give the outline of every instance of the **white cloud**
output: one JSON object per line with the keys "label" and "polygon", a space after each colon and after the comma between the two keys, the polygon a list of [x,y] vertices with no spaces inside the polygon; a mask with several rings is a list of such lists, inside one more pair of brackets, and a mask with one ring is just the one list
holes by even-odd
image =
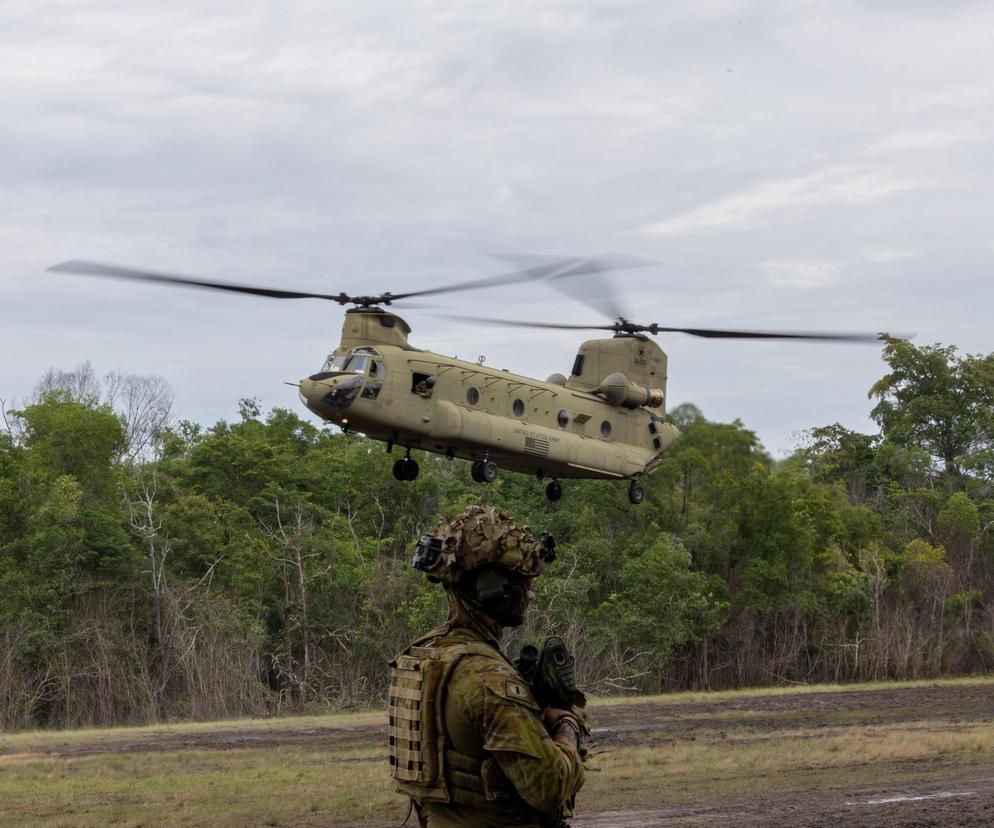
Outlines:
{"label": "white cloud", "polygon": [[867,150],[868,155],[884,155],[892,153],[922,151],[947,148],[959,144],[981,141],[989,138],[990,134],[989,130],[977,127],[951,126],[946,127],[902,130],[890,133],[875,141]]}
{"label": "white cloud", "polygon": [[885,264],[915,257],[917,254],[915,250],[908,248],[874,248],[866,251],[863,257],[866,262],[874,264]]}
{"label": "white cloud", "polygon": [[695,231],[748,224],[769,214],[790,209],[863,204],[886,199],[900,193],[935,186],[932,182],[920,177],[911,177],[869,167],[852,165],[833,167],[801,177],[769,180],[751,188],[702,205],[680,215],[652,224],[647,229],[651,234],[674,235]]}
{"label": "white cloud", "polygon": [[766,261],[759,265],[760,270],[765,273],[771,285],[781,287],[792,287],[804,289],[811,289],[825,287],[832,284],[838,279],[839,271],[837,265],[827,262],[790,260],[792,261]]}

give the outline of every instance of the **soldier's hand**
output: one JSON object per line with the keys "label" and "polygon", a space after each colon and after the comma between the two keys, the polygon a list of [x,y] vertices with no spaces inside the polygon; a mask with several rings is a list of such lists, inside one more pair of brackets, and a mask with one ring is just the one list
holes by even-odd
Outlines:
{"label": "soldier's hand", "polygon": [[552,707],[543,709],[543,718],[547,728],[553,740],[567,745],[578,750],[579,742],[579,725],[574,715],[569,711]]}

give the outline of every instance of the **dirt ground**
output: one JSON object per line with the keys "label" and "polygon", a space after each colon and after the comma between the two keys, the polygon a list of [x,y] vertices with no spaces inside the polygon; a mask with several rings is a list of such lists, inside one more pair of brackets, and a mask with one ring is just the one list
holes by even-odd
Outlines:
{"label": "dirt ground", "polygon": [[[809,787],[774,793],[765,793],[719,801],[693,801],[671,806],[651,806],[634,810],[580,813],[572,822],[573,828],[635,828],[642,826],[774,826],[797,828],[837,825],[855,828],[947,826],[994,826],[994,756],[987,756],[977,765],[962,767],[938,757],[901,763],[889,768],[894,778],[889,784],[879,784],[880,771],[872,772],[876,785],[833,786],[830,779],[812,779]],[[741,696],[712,703],[668,704],[664,708],[650,703],[598,708],[593,714],[593,734],[601,750],[737,735],[756,736],[777,729],[820,729],[921,723],[946,732],[994,720],[994,688],[984,684],[955,686],[937,685],[776,696]]]}
{"label": "dirt ground", "polygon": [[[801,776],[745,789],[747,793],[716,798],[706,785],[689,784],[671,797],[661,783],[638,809],[599,810],[596,803],[581,801],[574,828],[635,828],[639,826],[887,826],[994,826],[994,756],[981,753],[966,763],[956,757],[937,755],[860,768],[860,757],[855,755],[844,773],[835,768],[813,768]],[[904,724],[945,733],[994,721],[994,683],[891,686],[881,689],[770,695],[738,695],[685,703],[642,701],[598,704],[589,712],[596,755],[619,754],[632,748],[661,747],[700,740],[720,744],[722,739],[767,739],[781,729],[816,740],[820,731],[858,730],[877,725],[900,728]],[[369,747],[373,762],[383,761],[376,748],[385,743],[385,726],[366,723],[284,727],[275,719],[252,728],[187,729],[183,732],[146,730],[137,735],[104,736],[92,742],[78,738],[49,742],[44,755],[64,757],[194,750],[226,751],[281,745],[307,745],[333,756],[337,749]],[[0,744],[0,760],[13,758],[12,750]],[[365,822],[364,828],[397,824]]]}

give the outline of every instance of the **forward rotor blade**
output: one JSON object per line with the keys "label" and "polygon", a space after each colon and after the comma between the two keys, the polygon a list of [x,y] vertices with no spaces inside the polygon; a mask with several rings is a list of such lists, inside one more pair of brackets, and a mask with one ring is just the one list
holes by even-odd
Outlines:
{"label": "forward rotor blade", "polygon": [[354,297],[344,293],[328,294],[287,290],[203,279],[177,274],[125,267],[83,260],[72,260],[50,267],[48,271],[73,273],[137,281],[142,281],[218,290],[282,299],[313,298],[334,301],[342,305],[351,303],[366,304],[390,303],[415,297],[469,290],[541,279],[554,275],[569,275],[571,269],[583,267],[579,272],[594,272],[593,260],[574,257],[545,262],[520,270],[446,286],[395,294],[387,293],[372,296]]}
{"label": "forward rotor blade", "polygon": [[82,260],[72,260],[47,268],[53,272],[64,272],[136,281],[155,282],[207,289],[218,290],[282,299],[315,298],[329,300],[344,304],[349,301],[349,297],[344,294],[333,295],[307,292],[294,291],[217,281],[212,281],[175,274],[123,267]]}
{"label": "forward rotor blade", "polygon": [[391,298],[394,301],[411,297],[423,296],[462,291],[542,279],[558,276],[588,260],[575,258],[558,258],[534,264],[525,268],[497,275],[455,284],[422,290],[393,294]]}

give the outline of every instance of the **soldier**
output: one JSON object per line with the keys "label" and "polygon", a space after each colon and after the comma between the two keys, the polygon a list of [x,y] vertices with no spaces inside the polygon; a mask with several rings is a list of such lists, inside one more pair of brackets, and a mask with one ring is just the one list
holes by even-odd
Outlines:
{"label": "soldier", "polygon": [[462,516],[441,525],[435,535],[421,538],[413,564],[446,589],[450,610],[445,623],[412,644],[391,665],[389,699],[391,772],[400,791],[411,798],[422,828],[452,826],[559,826],[571,814],[572,797],[583,783],[583,766],[579,751],[580,723],[573,711],[539,707],[528,685],[500,650],[500,628],[520,626],[532,596],[531,583],[554,556],[550,544],[535,541],[529,531],[492,506],[469,506]]}

